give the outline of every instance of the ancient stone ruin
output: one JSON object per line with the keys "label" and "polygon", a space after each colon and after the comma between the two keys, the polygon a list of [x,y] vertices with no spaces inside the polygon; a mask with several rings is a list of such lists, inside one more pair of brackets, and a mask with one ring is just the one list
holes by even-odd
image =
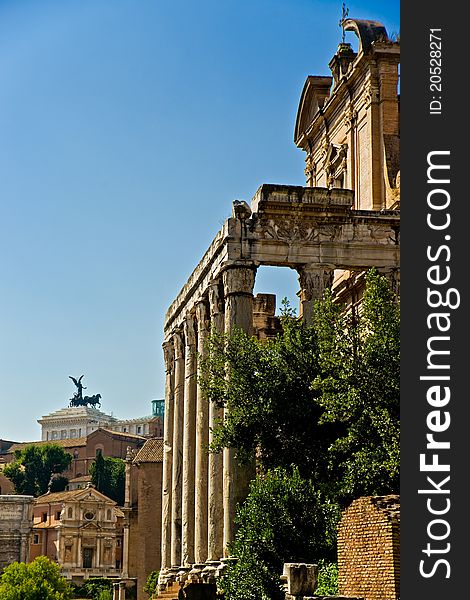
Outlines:
{"label": "ancient stone ruin", "polygon": [[253,296],[257,268],[266,265],[294,269],[298,274],[301,317],[309,321],[314,301],[321,298],[324,290],[339,281],[346,295],[353,293],[359,273],[373,266],[386,274],[397,288],[399,280],[400,241],[398,142],[398,80],[399,44],[388,39],[385,28],[379,23],[348,18],[343,27],[355,32],[359,41],[358,53],[343,41],[329,64],[333,76],[309,76],[302,92],[295,128],[295,144],[306,152],[307,187],[269,184],[261,185],[251,202],[234,201],[230,215],[166,313],[164,351],[166,369],[162,521],[162,565],[160,580],[162,589],[176,581],[210,582],[214,572],[227,560],[227,546],[233,540],[236,505],[244,500],[252,471],[236,463],[233,449],[225,449],[221,454],[206,454],[215,420],[223,416],[222,410],[206,402],[198,384],[197,353],[204,355],[206,339],[212,329],[230,334],[236,327],[263,338],[273,329],[273,300],[267,295]]}

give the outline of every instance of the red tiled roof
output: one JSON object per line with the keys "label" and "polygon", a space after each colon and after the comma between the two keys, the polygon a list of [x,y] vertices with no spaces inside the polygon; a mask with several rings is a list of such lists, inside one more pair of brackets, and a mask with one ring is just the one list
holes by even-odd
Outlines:
{"label": "red tiled roof", "polygon": [[82,446],[86,446],[86,437],[79,438],[71,438],[55,440],[45,440],[29,442],[21,442],[13,444],[4,454],[11,454],[15,452],[15,450],[21,450],[28,446],[41,446],[47,444],[55,444],[60,446],[64,448],[72,448]]}
{"label": "red tiled roof", "polygon": [[133,462],[137,463],[150,462],[163,462],[163,451],[164,443],[163,438],[152,438],[147,440],[143,446],[138,452],[135,457]]}

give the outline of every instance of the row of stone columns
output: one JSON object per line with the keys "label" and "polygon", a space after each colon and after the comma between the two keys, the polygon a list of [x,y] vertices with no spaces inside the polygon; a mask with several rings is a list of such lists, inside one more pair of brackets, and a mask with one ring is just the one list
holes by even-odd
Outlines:
{"label": "row of stone columns", "polygon": [[[232,266],[224,270],[220,279],[213,281],[192,310],[185,315],[182,327],[176,327],[163,345],[166,369],[165,400],[162,524],[162,570],[220,560],[234,536],[234,520],[237,504],[244,500],[253,471],[250,467],[242,467],[236,462],[234,449],[226,449],[220,454],[208,454],[207,448],[212,440],[212,432],[217,420],[223,417],[223,410],[206,401],[200,387],[197,355],[204,356],[207,351],[206,342],[211,329],[229,334],[237,327],[251,334],[253,329],[253,292],[256,269],[250,266]],[[324,286],[331,284],[331,273],[323,268],[299,270],[299,279],[301,286],[301,311],[308,319],[312,301],[322,296]]]}

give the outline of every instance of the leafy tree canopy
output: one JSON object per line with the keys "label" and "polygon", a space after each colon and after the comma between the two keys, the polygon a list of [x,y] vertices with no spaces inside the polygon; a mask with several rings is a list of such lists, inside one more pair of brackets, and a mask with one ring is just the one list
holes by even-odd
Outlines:
{"label": "leafy tree canopy", "polygon": [[99,452],[95,459],[90,466],[90,473],[92,482],[96,489],[110,498],[115,501],[121,506],[124,504],[125,484],[125,463],[121,458],[104,457]]}
{"label": "leafy tree canopy", "polygon": [[0,598],[3,600],[69,600],[72,596],[72,591],[66,580],[60,573],[59,567],[44,556],[40,556],[30,563],[21,563],[15,562],[7,566],[0,577]]}
{"label": "leafy tree canopy", "polygon": [[301,475],[314,481],[317,488],[332,499],[344,504],[361,495],[390,493],[398,490],[399,446],[399,309],[386,279],[372,270],[366,276],[366,289],[361,310],[345,314],[342,307],[334,303],[330,294],[316,304],[312,323],[307,327],[286,310],[282,319],[283,331],[276,339],[262,342],[239,331],[230,336],[215,333],[210,336],[207,357],[202,362],[201,384],[209,400],[228,408],[228,413],[215,429],[211,450],[218,452],[224,447],[236,447],[239,460],[245,460],[257,451],[263,469],[296,465]]}
{"label": "leafy tree canopy", "polygon": [[[69,468],[72,458],[59,444],[50,443],[42,445],[28,445],[23,449],[15,451],[15,460],[4,468],[3,474],[10,479],[14,485],[16,493],[37,496],[44,494],[48,491],[48,486],[52,476],[61,473]],[[51,491],[57,491],[64,489],[68,481],[64,476],[54,480],[53,478]]]}
{"label": "leafy tree canopy", "polygon": [[336,526],[339,514],[337,505],[325,502],[311,481],[301,477],[297,468],[289,471],[279,468],[258,477],[252,482],[249,495],[237,515],[238,528],[234,542],[230,549],[232,554],[238,558],[238,562],[230,566],[222,583],[226,596],[230,600],[275,600],[283,598],[279,578],[284,562],[300,562],[315,563],[325,556],[331,560],[335,557]]}

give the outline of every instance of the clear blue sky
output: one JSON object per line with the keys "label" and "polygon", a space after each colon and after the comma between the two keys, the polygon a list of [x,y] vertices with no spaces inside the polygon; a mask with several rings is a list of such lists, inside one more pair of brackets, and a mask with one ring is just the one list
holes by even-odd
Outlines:
{"label": "clear blue sky", "polygon": [[[86,394],[102,393],[103,410],[124,419],[150,414],[150,399],[163,397],[164,377],[161,347],[164,313],[230,212],[232,199],[250,200],[260,183],[304,184],[304,155],[293,145],[293,130],[300,93],[307,75],[330,74],[327,65],[340,39],[341,2],[306,0],[0,0],[0,196],[1,218],[0,255],[0,438],[29,441],[40,438],[38,417],[65,406],[75,390],[69,376],[85,375]],[[349,2],[350,16],[383,21],[389,33],[399,31],[399,1]],[[259,274],[256,291],[291,296],[297,286],[294,272],[277,277],[268,271]]]}

